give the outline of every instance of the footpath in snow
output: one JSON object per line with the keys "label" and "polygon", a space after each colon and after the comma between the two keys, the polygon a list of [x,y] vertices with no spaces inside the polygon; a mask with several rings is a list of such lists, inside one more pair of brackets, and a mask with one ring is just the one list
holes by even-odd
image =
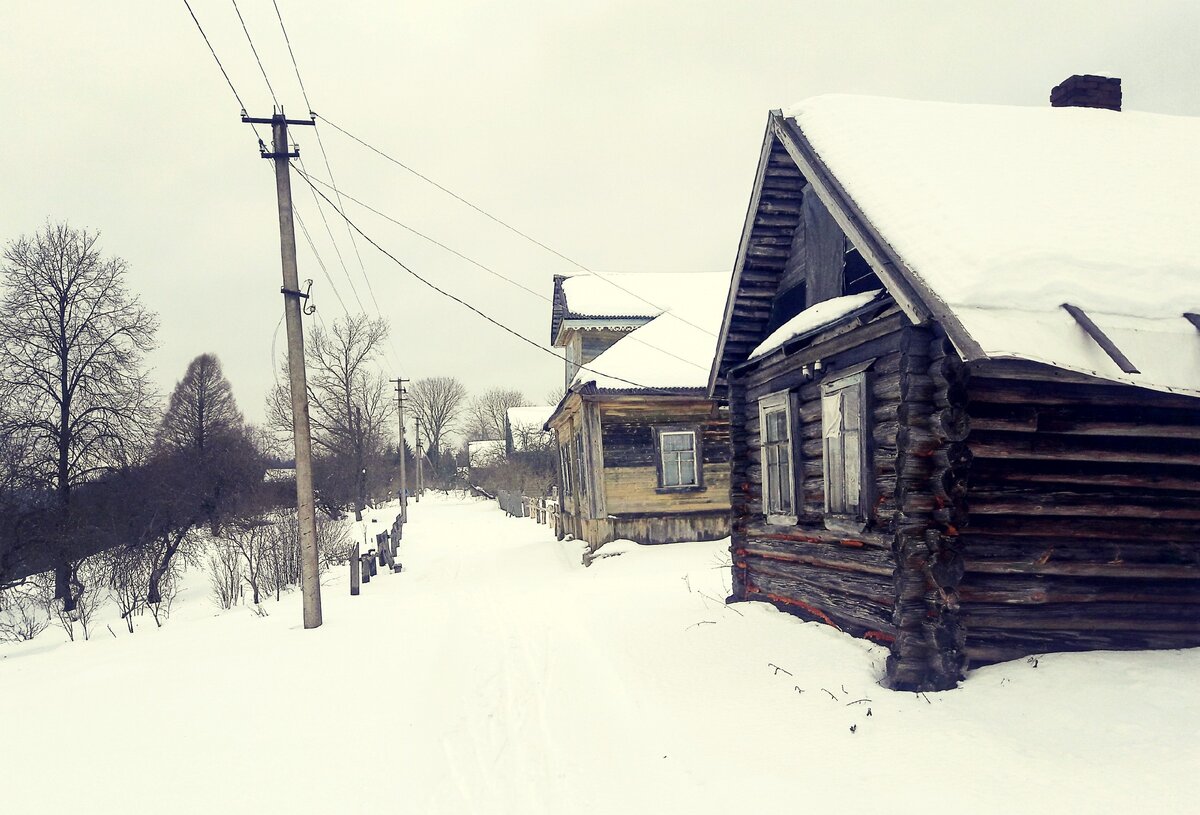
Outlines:
{"label": "footpath in snow", "polygon": [[[352,599],[345,569],[325,575],[323,628],[302,631],[298,593],[266,602],[267,618],[242,607],[220,612],[211,603],[203,574],[190,573],[173,618],[160,630],[147,618],[135,633],[60,644],[53,628],[28,644],[0,646],[0,811],[115,813],[656,813],[923,813],[945,807],[979,813],[1197,812],[1200,804],[1188,783],[1200,764],[1200,651],[1053,655],[978,669],[957,691],[922,696],[879,688],[886,650],[756,604],[723,605],[729,581],[727,542],[645,547],[619,543],[601,550],[622,552],[582,568],[577,544],[555,542],[547,527],[502,515],[492,502],[429,496],[413,506],[400,552],[403,574],[381,574]],[[389,527],[396,508],[376,510],[364,525],[373,532]]]}

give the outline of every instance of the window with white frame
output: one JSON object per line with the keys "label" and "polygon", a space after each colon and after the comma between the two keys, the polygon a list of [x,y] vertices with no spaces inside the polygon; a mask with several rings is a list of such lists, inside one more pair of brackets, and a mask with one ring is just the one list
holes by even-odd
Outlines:
{"label": "window with white frame", "polygon": [[865,423],[866,403],[866,371],[860,371],[822,385],[822,427],[826,514],[862,519],[866,517],[865,474],[869,469],[866,465]]}
{"label": "window with white frame", "polygon": [[695,430],[662,430],[659,434],[660,464],[660,488],[675,488],[696,487],[700,485],[697,458],[697,444]]}
{"label": "window with white frame", "polygon": [[780,516],[781,520],[795,517],[796,513],[791,430],[791,409],[789,393],[784,392],[765,397],[759,401],[761,464],[763,487],[763,512],[767,517]]}

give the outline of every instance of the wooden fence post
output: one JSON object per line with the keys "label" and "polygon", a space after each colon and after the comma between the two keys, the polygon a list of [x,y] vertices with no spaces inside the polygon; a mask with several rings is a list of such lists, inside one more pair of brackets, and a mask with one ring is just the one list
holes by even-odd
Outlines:
{"label": "wooden fence post", "polygon": [[349,564],[350,568],[350,595],[355,596],[360,595],[360,581],[361,563],[360,546],[356,544],[352,553]]}
{"label": "wooden fence post", "polygon": [[371,578],[370,555],[365,553],[360,556],[360,567],[362,575],[361,579],[363,584],[369,583]]}

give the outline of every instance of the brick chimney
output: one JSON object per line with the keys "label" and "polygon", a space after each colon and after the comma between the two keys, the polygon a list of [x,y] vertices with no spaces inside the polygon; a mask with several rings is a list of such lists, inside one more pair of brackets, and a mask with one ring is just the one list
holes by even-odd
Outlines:
{"label": "brick chimney", "polygon": [[1122,101],[1121,78],[1112,78],[1089,74],[1072,76],[1053,88],[1050,94],[1050,102],[1053,107],[1088,107],[1120,111]]}

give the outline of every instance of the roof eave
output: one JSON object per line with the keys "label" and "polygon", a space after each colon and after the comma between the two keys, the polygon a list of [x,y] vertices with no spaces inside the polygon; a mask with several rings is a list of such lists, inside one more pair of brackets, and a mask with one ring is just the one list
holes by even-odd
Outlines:
{"label": "roof eave", "polygon": [[737,298],[738,291],[756,216],[761,202],[763,182],[770,159],[774,140],[774,119],[781,111],[773,110],[769,114],[762,142],[757,170],[749,201],[727,298],[720,331],[708,380],[707,393],[711,398],[715,398],[716,385],[719,378],[729,330]]}

